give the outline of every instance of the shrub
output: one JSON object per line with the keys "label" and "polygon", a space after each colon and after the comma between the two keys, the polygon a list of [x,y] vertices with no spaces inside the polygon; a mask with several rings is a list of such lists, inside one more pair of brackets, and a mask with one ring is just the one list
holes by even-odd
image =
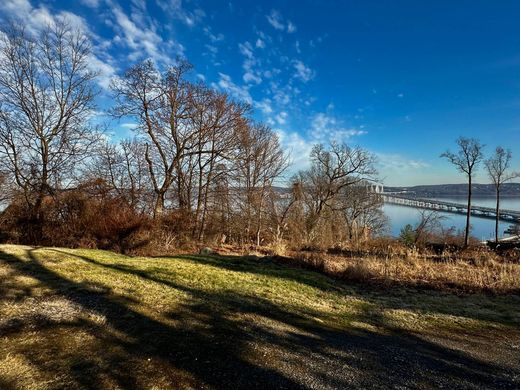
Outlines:
{"label": "shrub", "polygon": [[400,232],[399,238],[403,244],[404,244],[411,247],[415,244],[416,238],[416,233],[414,228],[409,224],[408,224],[402,228]]}

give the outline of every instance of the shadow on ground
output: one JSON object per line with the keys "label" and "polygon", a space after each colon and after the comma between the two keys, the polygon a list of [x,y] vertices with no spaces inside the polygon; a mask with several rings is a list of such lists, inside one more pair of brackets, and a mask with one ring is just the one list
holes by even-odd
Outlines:
{"label": "shadow on ground", "polygon": [[[191,299],[167,313],[168,321],[161,321],[141,313],[131,302],[103,287],[70,281],[48,268],[30,249],[28,261],[0,251],[0,261],[10,268],[0,286],[0,301],[9,293],[11,301],[31,300],[31,289],[17,287],[17,278],[29,275],[51,291],[53,299],[64,299],[75,310],[89,315],[48,319],[35,314],[0,326],[0,340],[12,340],[22,357],[13,363],[34,369],[34,376],[20,367],[20,377],[0,378],[0,388],[21,388],[32,381],[49,380],[47,387],[96,389],[103,388],[245,388],[249,389],[292,388],[411,388],[432,387],[465,388],[518,388],[520,371],[507,369],[477,359],[464,352],[444,347],[414,335],[392,330],[374,331],[354,329],[345,331],[328,328],[260,297],[250,297],[234,290],[212,294],[162,279],[145,271],[115,263],[102,263],[92,258],[73,255],[94,266],[124,274],[131,274],[183,292]],[[297,275],[285,271],[282,265],[274,263],[256,267],[252,264],[211,257],[192,256],[184,258],[239,272],[255,272],[282,278],[297,278],[298,282],[320,287],[307,272]],[[359,318],[381,325],[385,321],[368,309]],[[9,364],[12,355],[1,354],[0,364]],[[27,339],[27,334],[43,336]],[[104,321],[94,321],[97,316]],[[337,288],[332,284],[326,288]]]}

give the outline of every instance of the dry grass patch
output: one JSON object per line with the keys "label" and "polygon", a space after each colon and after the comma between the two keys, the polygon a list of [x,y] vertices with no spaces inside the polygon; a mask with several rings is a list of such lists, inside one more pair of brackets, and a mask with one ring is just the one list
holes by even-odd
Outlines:
{"label": "dry grass patch", "polygon": [[424,255],[413,252],[403,256],[381,256],[351,257],[319,253],[312,253],[298,252],[293,254],[294,261],[308,267],[342,279],[380,285],[389,285],[396,284],[406,286],[417,286],[437,289],[455,290],[463,292],[488,292],[501,294],[520,293],[520,262],[504,259],[492,253],[491,252],[463,252],[457,255],[447,254],[442,256]]}

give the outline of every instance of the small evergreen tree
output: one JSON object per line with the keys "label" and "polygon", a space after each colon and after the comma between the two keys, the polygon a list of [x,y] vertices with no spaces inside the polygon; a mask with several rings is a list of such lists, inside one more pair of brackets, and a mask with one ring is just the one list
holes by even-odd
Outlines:
{"label": "small evergreen tree", "polygon": [[415,230],[411,224],[407,224],[401,229],[399,237],[402,242],[406,245],[409,246],[413,246],[415,242],[416,235],[416,231]]}

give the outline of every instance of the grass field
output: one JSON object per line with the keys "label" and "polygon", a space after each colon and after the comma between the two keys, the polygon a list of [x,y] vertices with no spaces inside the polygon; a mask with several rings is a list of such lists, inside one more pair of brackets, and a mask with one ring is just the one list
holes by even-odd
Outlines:
{"label": "grass field", "polygon": [[412,288],[380,288],[342,282],[308,270],[290,267],[267,258],[189,255],[166,258],[134,258],[103,251],[42,248],[2,245],[0,249],[0,389],[93,388],[157,388],[386,388],[390,382],[395,386],[421,388],[518,388],[520,384],[520,295],[459,294]]}

